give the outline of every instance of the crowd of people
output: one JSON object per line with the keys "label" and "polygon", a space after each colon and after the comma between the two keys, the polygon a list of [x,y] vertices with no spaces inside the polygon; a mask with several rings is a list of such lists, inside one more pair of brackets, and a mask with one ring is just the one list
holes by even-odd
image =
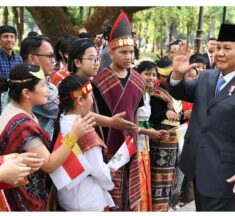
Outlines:
{"label": "crowd of people", "polygon": [[235,205],[235,158],[235,136],[233,132],[235,109],[234,93],[235,89],[235,25],[222,23],[218,38],[209,38],[206,53],[191,53],[183,41],[177,40],[169,44],[168,54],[159,60],[139,59],[139,51],[136,45],[136,34],[132,31],[130,22],[125,13],[121,12],[114,24],[103,32],[96,32],[92,38],[84,31],[77,36],[69,34],[62,35],[53,47],[48,37],[32,32],[21,42],[19,56],[13,51],[17,36],[16,28],[9,26],[0,26],[0,91],[1,95],[0,136],[0,210],[5,211],[173,211],[179,207],[195,199],[196,211],[235,211]]}

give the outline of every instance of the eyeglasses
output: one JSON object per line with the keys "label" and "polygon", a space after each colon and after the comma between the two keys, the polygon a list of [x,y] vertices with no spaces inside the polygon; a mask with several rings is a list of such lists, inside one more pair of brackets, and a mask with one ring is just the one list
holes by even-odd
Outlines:
{"label": "eyeglasses", "polygon": [[32,55],[39,56],[43,56],[49,58],[50,62],[53,63],[55,62],[55,58],[54,54],[34,54]]}
{"label": "eyeglasses", "polygon": [[100,57],[95,57],[97,58],[81,58],[84,60],[90,60],[91,64],[96,65],[94,64],[100,63],[101,60]]}

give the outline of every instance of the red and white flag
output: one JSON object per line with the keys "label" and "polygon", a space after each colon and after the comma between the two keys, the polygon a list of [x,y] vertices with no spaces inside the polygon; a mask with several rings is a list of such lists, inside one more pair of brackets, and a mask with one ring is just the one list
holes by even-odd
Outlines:
{"label": "red and white flag", "polygon": [[[61,166],[57,168],[54,172],[50,173],[50,176],[56,187],[59,190],[66,186],[69,190],[70,189],[76,185],[78,184],[91,173],[91,169],[89,164],[87,160],[84,156],[81,150],[78,145],[75,145],[70,154]],[[54,152],[62,143],[63,135],[60,133],[55,144],[55,146],[53,150]]]}
{"label": "red and white flag", "polygon": [[137,149],[135,145],[134,146],[134,141],[132,137],[128,136],[124,142],[112,158],[107,164],[110,169],[115,171],[129,162],[131,157],[137,152]]}

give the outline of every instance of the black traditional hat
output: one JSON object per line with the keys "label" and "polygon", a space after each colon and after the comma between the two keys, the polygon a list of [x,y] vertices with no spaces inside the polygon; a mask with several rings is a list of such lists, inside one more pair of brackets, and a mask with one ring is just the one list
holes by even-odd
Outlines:
{"label": "black traditional hat", "polygon": [[221,24],[219,33],[217,41],[230,41],[235,42],[235,25],[233,24]]}
{"label": "black traditional hat", "polygon": [[85,51],[85,50],[91,47],[96,47],[90,38],[78,38],[73,41],[69,47],[68,56],[68,70],[71,72],[75,72],[74,69],[75,71],[74,59],[83,57],[81,56]]}
{"label": "black traditional hat", "polygon": [[131,25],[127,16],[122,10],[119,16],[112,27],[109,38],[109,46],[111,50],[115,49],[119,47],[125,46],[129,46],[134,45],[134,41],[132,37]]}
{"label": "black traditional hat", "polygon": [[172,61],[167,59],[162,59],[157,62],[157,67],[158,73],[164,76],[168,76],[173,70],[173,68]]}

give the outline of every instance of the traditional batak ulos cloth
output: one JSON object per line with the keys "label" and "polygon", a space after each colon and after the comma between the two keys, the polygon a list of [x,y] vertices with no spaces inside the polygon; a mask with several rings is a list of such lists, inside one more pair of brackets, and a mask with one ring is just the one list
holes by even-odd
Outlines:
{"label": "traditional batak ulos cloth", "polygon": [[55,72],[50,75],[50,82],[56,86],[57,87],[58,87],[62,80],[69,76],[70,74],[70,72],[65,68],[63,68],[59,71]]}
{"label": "traditional batak ulos cloth", "polygon": [[[152,203],[151,182],[151,176],[150,165],[149,144],[149,138],[148,136],[143,134],[139,134],[138,137],[138,156],[140,171],[141,194],[141,200],[139,204],[137,205],[136,210],[139,211],[152,211]],[[148,92],[145,92],[145,95],[144,106],[139,108],[138,113],[139,111],[139,127],[142,128],[150,128],[149,119],[151,112],[150,101],[150,97]]]}
{"label": "traditional batak ulos cloth", "polygon": [[[144,82],[139,74],[131,68],[128,72],[127,78],[121,80],[117,76],[110,68],[105,68],[93,80],[94,94],[99,107],[100,114],[107,116],[112,116],[118,113],[126,111],[125,119],[134,122],[135,114],[139,106],[143,106],[143,100]],[[136,206],[140,200],[140,178],[137,154],[135,154],[131,159],[129,163],[114,173],[112,173],[112,178],[116,187],[111,191],[112,199],[113,197],[117,209],[122,210],[127,210]],[[107,144],[108,150],[106,156],[107,162],[112,158],[124,141],[128,134],[123,131],[110,128],[103,128],[105,143]],[[134,139],[135,144],[137,147],[137,132],[128,132]]]}
{"label": "traditional batak ulos cloth", "polygon": [[[105,144],[98,136],[95,131],[91,131],[80,138],[79,137],[78,144],[91,167],[91,175],[88,176],[75,186],[69,190],[65,187],[58,191],[58,199],[59,203],[65,210],[70,211],[103,211],[105,207],[114,207],[114,203],[111,196],[108,191],[114,187],[111,177],[109,168],[107,166],[103,161],[102,148],[106,148]],[[76,115],[62,115],[60,121],[60,125],[62,136],[65,136],[71,129],[74,121],[78,116]]]}
{"label": "traditional batak ulos cloth", "polygon": [[[169,201],[171,189],[172,184],[174,180],[174,175],[176,163],[178,147],[178,143],[176,135],[175,130],[172,130],[169,136],[161,136],[159,141],[150,140],[150,151],[152,188],[153,206],[153,211],[168,211],[169,207]],[[152,92],[151,97],[151,114],[150,121],[153,125],[154,129],[159,130],[167,130],[179,126],[179,122],[171,122],[167,120],[166,116],[166,112],[169,110],[175,111],[176,113],[180,113],[182,109],[181,101],[177,101],[173,99],[167,91],[160,87],[156,87],[156,89]]]}
{"label": "traditional batak ulos cloth", "polygon": [[[8,203],[6,199],[4,191],[1,189],[6,189],[10,187],[8,186],[12,186],[11,185],[1,182],[0,183],[0,211],[10,211],[10,208]],[[0,156],[0,166],[2,165],[3,161],[3,156]]]}
{"label": "traditional batak ulos cloth", "polygon": [[[17,153],[21,153],[25,151],[26,146],[30,143],[37,146],[36,142],[33,144],[33,140],[39,140],[45,144],[49,150],[50,143],[49,134],[41,128],[37,122],[32,118],[22,110],[13,106],[10,102],[4,110],[0,118],[1,125],[0,126],[0,144],[1,142],[0,150],[0,154],[4,155],[17,152]],[[5,195],[12,211],[46,211],[46,204],[48,196],[49,189],[47,183],[49,179],[48,175],[40,170],[30,174],[27,178],[29,183],[23,186],[15,188],[5,190]]]}

